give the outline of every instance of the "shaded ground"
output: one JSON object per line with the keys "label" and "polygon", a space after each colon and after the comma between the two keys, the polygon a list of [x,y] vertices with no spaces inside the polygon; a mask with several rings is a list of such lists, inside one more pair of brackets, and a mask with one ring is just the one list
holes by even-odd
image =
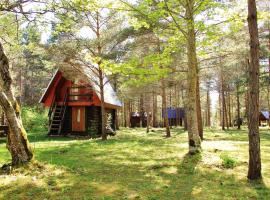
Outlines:
{"label": "shaded ground", "polygon": [[[262,142],[263,181],[251,183],[246,180],[248,155],[247,131],[238,131],[234,130],[225,132],[214,130],[207,130],[205,134],[206,139],[203,143],[203,154],[193,157],[186,155],[187,149],[187,133],[180,129],[173,129],[172,138],[164,139],[162,131],[157,129],[153,132],[146,134],[144,129],[122,129],[117,136],[111,138],[105,142],[98,140],[76,140],[65,138],[48,138],[41,133],[30,133],[29,137],[35,149],[36,162],[27,168],[16,170],[10,175],[0,175],[0,199],[91,199],[144,199],[151,200],[158,199],[162,200],[167,199],[240,199],[270,199],[270,133],[265,130],[261,132]],[[220,157],[225,154],[238,161],[235,169],[224,169]],[[3,140],[0,140],[0,164],[7,163],[10,159]]]}

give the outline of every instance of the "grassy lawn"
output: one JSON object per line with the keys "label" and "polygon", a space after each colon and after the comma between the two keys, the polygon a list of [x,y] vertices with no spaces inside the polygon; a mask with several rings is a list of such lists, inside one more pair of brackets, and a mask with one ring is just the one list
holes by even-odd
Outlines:
{"label": "grassy lawn", "polygon": [[[187,155],[187,133],[180,129],[173,129],[172,138],[164,139],[162,130],[157,129],[153,132],[146,134],[144,129],[122,129],[117,136],[109,138],[105,143],[99,140],[77,140],[66,138],[47,138],[45,133],[29,133],[29,137],[34,147],[36,161],[29,167],[15,170],[11,175],[0,175],[0,199],[59,199],[63,200],[68,199],[144,199],[150,200],[196,199],[270,199],[270,133],[266,130],[261,132],[263,175],[263,181],[251,183],[246,180],[248,153],[247,130],[239,131],[233,130],[225,132],[214,130],[205,131],[205,140],[203,144],[203,151],[201,155],[191,157]],[[11,159],[5,147],[5,141],[0,139],[0,164],[7,162]],[[223,161],[225,156],[235,163],[234,169],[225,168]]]}

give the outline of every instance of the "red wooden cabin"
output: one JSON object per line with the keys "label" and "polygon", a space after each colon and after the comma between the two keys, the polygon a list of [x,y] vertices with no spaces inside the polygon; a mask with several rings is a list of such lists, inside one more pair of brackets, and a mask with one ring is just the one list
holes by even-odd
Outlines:
{"label": "red wooden cabin", "polygon": [[[49,108],[49,130],[48,134],[52,136],[61,135],[82,135],[96,137],[100,135],[101,129],[101,103],[99,95],[99,87],[90,80],[89,76],[86,76],[87,71],[78,73],[77,71],[72,72],[72,71],[67,72],[58,70],[51,80],[40,101],[44,106]],[[117,111],[122,105],[118,99],[113,89],[105,77],[106,84],[104,86],[104,93],[107,122],[107,129],[115,130],[116,118]]]}

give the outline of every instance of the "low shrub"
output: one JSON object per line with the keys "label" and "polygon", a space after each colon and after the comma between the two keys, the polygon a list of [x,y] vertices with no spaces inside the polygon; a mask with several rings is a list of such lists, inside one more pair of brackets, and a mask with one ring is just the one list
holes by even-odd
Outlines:
{"label": "low shrub", "polygon": [[24,127],[26,130],[27,131],[35,131],[35,132],[39,131],[43,131],[47,129],[48,119],[47,114],[47,110],[38,110],[37,108],[23,107],[22,110],[22,119]]}
{"label": "low shrub", "polygon": [[225,154],[221,155],[220,157],[222,161],[222,166],[225,168],[229,169],[229,168],[231,169],[235,167],[237,163],[236,159],[229,156]]}

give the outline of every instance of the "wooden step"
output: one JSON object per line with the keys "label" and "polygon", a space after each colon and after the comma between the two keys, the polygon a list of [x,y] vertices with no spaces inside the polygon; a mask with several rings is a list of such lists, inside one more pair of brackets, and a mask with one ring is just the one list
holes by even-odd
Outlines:
{"label": "wooden step", "polygon": [[61,124],[58,124],[52,123],[52,126],[59,126]]}

